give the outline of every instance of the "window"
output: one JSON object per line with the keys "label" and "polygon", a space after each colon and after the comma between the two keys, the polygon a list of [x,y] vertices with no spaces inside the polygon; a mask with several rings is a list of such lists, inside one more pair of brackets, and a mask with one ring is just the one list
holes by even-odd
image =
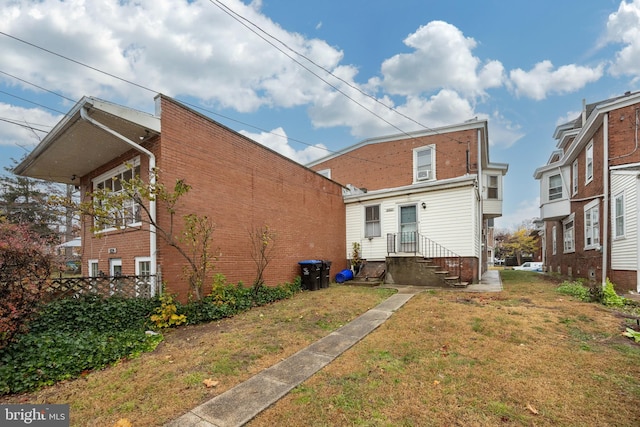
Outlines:
{"label": "window", "polygon": [[552,254],[555,255],[556,255],[557,251],[557,231],[556,226],[553,226],[552,229]]}
{"label": "window", "polygon": [[136,257],[135,272],[135,276],[151,276],[151,261],[149,257]]}
{"label": "window", "polygon": [[614,197],[614,210],[613,214],[614,220],[614,238],[619,238],[624,237],[625,233],[625,223],[624,218],[625,214],[624,209],[624,193],[620,193]]}
{"label": "window", "polygon": [[490,199],[497,199],[499,198],[498,193],[498,176],[494,175],[493,175],[488,176],[487,194],[487,198]]}
{"label": "window", "polygon": [[573,214],[563,221],[563,249],[564,253],[575,252],[574,218]]}
{"label": "window", "polygon": [[380,211],[380,207],[381,206],[377,205],[365,207],[365,237],[368,238],[377,237],[381,236]]}
{"label": "window", "polygon": [[421,147],[414,150],[414,177],[415,181],[421,181],[435,179],[434,156],[434,147],[429,146],[427,147]]}
{"label": "window", "polygon": [[[140,209],[139,205],[132,199],[124,200],[121,206],[110,208],[108,212],[108,218],[94,219],[96,227],[102,231],[134,225],[141,222]],[[139,158],[136,158],[132,164],[124,165],[105,174],[93,180],[93,187],[94,191],[105,190],[110,192],[119,193],[124,192],[121,182],[130,180],[135,176],[140,176],[140,171]],[[95,203],[101,204],[100,200]]]}
{"label": "window", "polygon": [[578,190],[578,163],[577,159],[573,162],[572,169],[572,195],[573,195],[577,194]]}
{"label": "window", "polygon": [[94,259],[88,261],[89,269],[89,277],[98,277],[100,274],[98,266],[98,260]]}
{"label": "window", "polygon": [[585,234],[585,249],[595,249],[599,247],[599,235],[600,231],[599,224],[599,200],[590,203],[585,206],[584,214]]}
{"label": "window", "polygon": [[592,181],[593,177],[593,142],[592,142],[587,146],[586,153],[586,164],[585,168],[586,178],[586,183],[588,183]]}
{"label": "window", "polygon": [[317,171],[317,173],[326,177],[327,178],[331,179],[331,169],[325,169]]}
{"label": "window", "polygon": [[562,189],[562,182],[561,175],[557,174],[549,177],[549,200],[555,200],[563,198]]}

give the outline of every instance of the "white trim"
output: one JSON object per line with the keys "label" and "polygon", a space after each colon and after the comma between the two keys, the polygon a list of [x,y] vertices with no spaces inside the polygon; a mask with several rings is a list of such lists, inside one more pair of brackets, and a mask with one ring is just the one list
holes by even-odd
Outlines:
{"label": "white trim", "polygon": [[[97,277],[97,275],[93,275],[92,272],[92,266],[94,265],[99,266],[99,260],[97,259],[89,259],[88,262],[88,269],[87,276],[90,277]],[[96,270],[98,270],[97,273],[99,273],[99,269]]]}
{"label": "white trim", "polygon": [[[593,181],[594,171],[594,165],[593,142],[593,138],[587,145],[585,149],[585,185],[586,185]],[[591,153],[590,157],[591,161],[591,175],[589,175],[589,150]]]}
{"label": "white trim", "polygon": [[572,196],[574,196],[578,193],[579,181],[579,170],[578,161],[579,160],[575,159],[572,165]]}
{"label": "white trim", "polygon": [[[413,183],[428,181],[436,179],[436,148],[435,144],[431,144],[413,148]],[[427,151],[427,149],[430,153],[430,169],[425,171],[418,172],[418,157],[419,153]]]}
{"label": "white trim", "polygon": [[[575,221],[575,213],[571,213],[569,216],[562,221],[563,229],[562,227],[563,239],[563,253],[575,253],[575,228],[576,230]],[[571,228],[572,232],[571,247],[567,250],[566,241],[567,241],[566,234],[566,225],[569,223],[573,223]]]}
{"label": "white trim", "polygon": [[[612,240],[621,240],[626,238],[626,226],[627,228],[626,219],[626,208],[625,204],[626,202],[625,191],[623,190],[613,195],[612,214]],[[618,215],[617,200],[622,196],[622,222],[623,220],[622,229],[623,227],[622,234],[617,234],[617,221]]]}
{"label": "white trim", "polygon": [[[584,233],[584,250],[592,250],[600,248],[600,232],[601,228],[600,217],[600,201],[601,200],[597,199],[585,205],[583,209],[584,223],[583,221]],[[591,227],[592,233],[591,237],[587,234],[587,213],[595,208],[597,208],[597,214],[596,218],[598,227],[597,226],[598,233],[593,233],[593,218],[591,218]],[[589,237],[593,240],[589,245],[587,241]],[[597,239],[597,242],[594,241]]]}

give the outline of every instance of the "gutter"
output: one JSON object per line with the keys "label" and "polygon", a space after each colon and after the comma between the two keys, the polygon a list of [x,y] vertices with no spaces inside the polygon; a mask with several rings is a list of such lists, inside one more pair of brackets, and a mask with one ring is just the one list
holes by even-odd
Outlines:
{"label": "gutter", "polygon": [[604,155],[603,168],[603,191],[604,195],[603,218],[603,226],[601,227],[603,231],[603,241],[601,245],[602,249],[602,288],[604,288],[606,284],[608,264],[609,241],[609,212],[610,208],[609,203],[610,194],[609,181],[609,147],[608,122],[609,114],[608,112],[604,114],[603,123],[603,151]]}
{"label": "gutter", "polygon": [[[156,159],[154,154],[148,150],[114,130],[99,122],[89,116],[85,107],[81,107],[80,112],[81,118],[104,131],[121,140],[137,151],[146,155],[149,159],[149,169],[150,185],[155,187],[156,181],[154,171],[156,167]],[[154,297],[160,288],[157,283],[158,276],[157,273],[157,236],[155,224],[156,218],[156,201],[152,198],[149,202],[150,226],[150,244],[151,274],[155,276],[156,280],[152,283],[151,290],[151,295]]]}

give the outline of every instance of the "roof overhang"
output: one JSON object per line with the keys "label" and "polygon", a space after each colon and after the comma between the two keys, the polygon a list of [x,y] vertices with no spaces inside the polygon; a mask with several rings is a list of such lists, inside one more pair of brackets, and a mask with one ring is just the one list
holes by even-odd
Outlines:
{"label": "roof overhang", "polygon": [[120,138],[82,118],[80,113],[83,109],[87,116],[118,134],[138,144],[149,138],[160,134],[160,117],[90,97],[83,97],[26,158],[14,168],[14,172],[18,175],[67,184],[79,184],[78,179],[129,151],[132,147]]}
{"label": "roof overhang", "polygon": [[476,186],[476,175],[465,175],[467,176],[453,178],[439,181],[430,181],[422,183],[393,188],[369,191],[365,193],[360,193],[352,195],[347,195],[343,197],[345,204],[362,202],[393,197],[400,196],[405,196],[422,193],[449,189],[467,186]]}

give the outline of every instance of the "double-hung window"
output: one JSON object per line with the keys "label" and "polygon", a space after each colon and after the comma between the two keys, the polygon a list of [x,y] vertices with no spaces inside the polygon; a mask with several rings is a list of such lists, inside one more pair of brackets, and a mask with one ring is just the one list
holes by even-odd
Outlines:
{"label": "double-hung window", "polygon": [[585,249],[595,249],[599,247],[600,228],[599,221],[599,200],[596,200],[586,205],[585,204],[584,215]]}
{"label": "double-hung window", "polygon": [[[130,198],[125,198],[114,203],[109,203],[99,199],[95,200],[97,210],[103,212],[104,216],[94,218],[94,223],[96,228],[101,231],[138,225],[141,221],[141,216],[140,207],[134,199]],[[93,188],[94,192],[101,191],[112,193],[116,195],[124,193],[122,182],[131,180],[134,177],[140,175],[140,170],[139,157],[128,164],[112,170],[98,177],[93,180]]]}
{"label": "double-hung window", "polygon": [[563,197],[562,184],[562,179],[560,174],[549,176],[549,191],[548,196],[550,201],[560,199]]}
{"label": "double-hung window", "polygon": [[614,238],[621,238],[625,236],[625,218],[624,197],[624,193],[620,193],[614,197],[614,210],[613,214],[614,220]]}
{"label": "double-hung window", "polygon": [[574,219],[574,214],[571,214],[567,219],[563,221],[563,252],[566,253],[575,252],[575,248]]}
{"label": "double-hung window", "polygon": [[381,235],[380,210],[380,205],[375,205],[371,206],[365,206],[365,238],[380,237]]}
{"label": "double-hung window", "polygon": [[557,251],[557,229],[555,225],[552,228],[552,254],[555,255],[556,255]]}
{"label": "double-hung window", "polygon": [[498,184],[498,176],[496,175],[490,175],[486,178],[488,179],[487,188],[487,198],[490,199],[498,199],[499,197]]}
{"label": "double-hung window", "polygon": [[435,146],[427,146],[425,147],[421,147],[414,150],[414,178],[415,182],[435,179]]}
{"label": "double-hung window", "polygon": [[586,149],[585,160],[585,182],[588,183],[593,180],[593,142],[590,142]]}
{"label": "double-hung window", "polygon": [[572,169],[572,195],[576,195],[578,191],[578,161],[577,159],[573,162]]}

